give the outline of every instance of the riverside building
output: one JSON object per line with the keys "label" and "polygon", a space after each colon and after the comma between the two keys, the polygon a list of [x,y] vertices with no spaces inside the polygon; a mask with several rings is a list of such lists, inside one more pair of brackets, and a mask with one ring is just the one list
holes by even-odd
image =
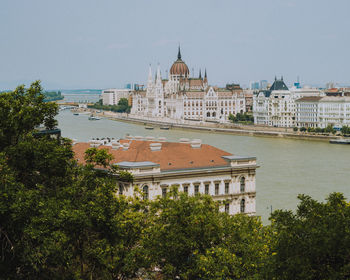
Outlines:
{"label": "riverside building", "polygon": [[91,147],[106,148],[114,157],[113,164],[118,165],[121,169],[132,173],[134,177],[134,183],[120,183],[118,193],[128,196],[134,195],[134,186],[138,186],[142,192],[144,199],[154,199],[158,196],[165,196],[171,186],[177,186],[180,192],[185,192],[190,195],[203,194],[211,195],[215,199],[223,202],[221,210],[231,214],[244,213],[250,215],[255,215],[255,201],[256,193],[255,178],[257,165],[255,157],[245,157],[234,155],[209,145],[203,144],[198,140],[180,139],[180,142],[168,142],[163,138],[155,139],[151,137],[146,138],[130,136],[126,139],[109,142],[105,140],[93,141],[89,143],[78,143],[72,146],[79,163],[84,163],[84,151]]}
{"label": "riverside building", "polygon": [[137,117],[144,117],[160,119],[168,118],[174,120],[188,120],[201,121],[224,122],[228,121],[229,114],[246,113],[246,106],[243,91],[240,87],[231,87],[221,88],[210,86],[208,82],[207,72],[206,69],[203,78],[200,70],[198,78],[191,77],[189,69],[185,62],[182,59],[179,47],[177,59],[170,68],[169,75],[166,80],[161,77],[160,67],[158,66],[155,79],[153,79],[151,66],[149,69],[147,88],[145,91],[134,91],[133,96],[131,114]]}
{"label": "riverside building", "polygon": [[300,98],[313,96],[316,97],[321,95],[321,93],[318,89],[306,88],[295,88],[289,89],[284,82],[282,76],[280,80],[276,78],[269,90],[260,91],[253,95],[253,108],[254,124],[278,127],[294,127],[296,124],[296,105],[295,101]]}
{"label": "riverside building", "polygon": [[299,127],[314,128],[318,127],[320,128],[324,128],[330,125],[333,127],[340,128],[343,126],[350,126],[350,96],[327,96],[319,97],[315,96],[313,97],[306,97],[296,100],[296,126]]}

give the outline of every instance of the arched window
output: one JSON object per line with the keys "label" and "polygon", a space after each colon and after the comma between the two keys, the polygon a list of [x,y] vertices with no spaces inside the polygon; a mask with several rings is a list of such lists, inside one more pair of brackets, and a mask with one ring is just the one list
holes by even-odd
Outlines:
{"label": "arched window", "polygon": [[242,199],[240,203],[240,212],[243,213],[245,212],[245,199]]}
{"label": "arched window", "polygon": [[229,214],[229,203],[226,203],[225,206],[225,213]]}
{"label": "arched window", "polygon": [[149,188],[146,184],[143,188],[143,199],[146,200],[149,198]]}
{"label": "arched window", "polygon": [[210,112],[207,112],[207,117],[210,117]]}
{"label": "arched window", "polygon": [[212,115],[214,117],[216,117],[216,112],[213,112]]}
{"label": "arched window", "polygon": [[245,177],[242,177],[240,180],[240,192],[245,192]]}

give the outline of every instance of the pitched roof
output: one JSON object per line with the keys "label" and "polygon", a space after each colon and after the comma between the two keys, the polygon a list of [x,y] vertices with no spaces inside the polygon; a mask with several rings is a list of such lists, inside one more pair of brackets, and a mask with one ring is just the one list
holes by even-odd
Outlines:
{"label": "pitched roof", "polygon": [[185,95],[189,98],[196,98],[203,99],[205,94],[205,92],[201,91],[188,91],[184,93],[186,94]]}
{"label": "pitched roof", "polygon": [[[120,140],[120,143],[130,143],[129,150],[114,149],[110,146],[100,146],[99,149],[106,148],[114,157],[112,163],[135,162],[151,162],[160,165],[161,170],[191,169],[224,166],[230,166],[229,162],[222,157],[225,156],[231,156],[232,154],[206,144],[202,144],[200,148],[192,148],[190,143],[162,142],[161,150],[157,151],[151,151],[150,146],[151,143],[160,143],[153,141],[129,140]],[[85,151],[90,147],[90,143],[78,143],[73,146],[73,150],[79,163],[85,163],[84,159]]]}
{"label": "pitched roof", "polygon": [[277,90],[288,90],[288,88],[284,82],[282,77],[280,80],[276,79],[275,80],[271,87],[270,86],[270,91]]}
{"label": "pitched roof", "polygon": [[303,97],[299,99],[295,100],[298,102],[316,102],[322,99],[322,97],[318,96],[306,96],[308,97]]}

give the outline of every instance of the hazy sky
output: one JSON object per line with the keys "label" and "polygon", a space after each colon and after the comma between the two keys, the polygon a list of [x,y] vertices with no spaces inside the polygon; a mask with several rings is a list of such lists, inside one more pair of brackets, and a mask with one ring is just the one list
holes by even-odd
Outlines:
{"label": "hazy sky", "polygon": [[251,80],[273,80],[275,75],[283,75],[285,81],[289,84],[295,81],[298,75],[304,84],[323,84],[329,81],[350,84],[350,0],[344,0],[212,0],[93,0],[0,0],[0,89],[12,88],[21,82],[26,84],[40,78],[47,89],[60,88],[95,88],[118,87],[130,82],[145,83],[147,79],[148,67],[151,62],[154,70],[160,62],[163,78],[176,57],[178,44],[181,43],[182,57],[190,69],[194,68],[196,77],[200,68],[207,68],[209,83],[215,85],[221,85],[232,82],[248,85]]}

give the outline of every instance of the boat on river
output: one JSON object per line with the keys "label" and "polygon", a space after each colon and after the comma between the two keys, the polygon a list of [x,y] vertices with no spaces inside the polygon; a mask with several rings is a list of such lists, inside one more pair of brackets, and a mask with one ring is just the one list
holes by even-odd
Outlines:
{"label": "boat on river", "polygon": [[151,126],[145,126],[145,129],[149,130],[153,130],[155,128]]}
{"label": "boat on river", "polygon": [[73,113],[73,115],[75,115],[76,116],[80,114],[78,113]]}
{"label": "boat on river", "polygon": [[161,126],[160,129],[164,130],[168,130],[171,128],[168,126]]}
{"label": "boat on river", "polygon": [[350,144],[350,139],[333,139],[329,141],[331,144]]}
{"label": "boat on river", "polygon": [[96,117],[91,115],[91,117],[90,115],[88,119],[91,120],[100,120],[100,118]]}

